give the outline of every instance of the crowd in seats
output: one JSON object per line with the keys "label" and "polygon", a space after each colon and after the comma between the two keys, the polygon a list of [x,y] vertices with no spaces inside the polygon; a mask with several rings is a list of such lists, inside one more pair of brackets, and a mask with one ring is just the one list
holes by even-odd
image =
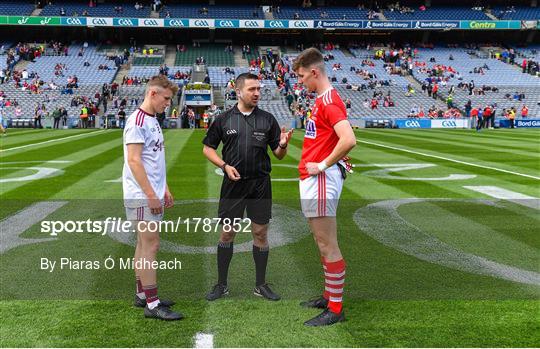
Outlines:
{"label": "crowd in seats", "polygon": [[121,17],[142,18],[146,18],[150,17],[150,7],[143,4],[146,2],[136,2],[135,4],[117,3],[103,3],[93,0],[88,1],[47,1],[41,12],[41,15],[46,16],[70,16],[75,17],[79,16],[102,17]]}
{"label": "crowd in seats", "polygon": [[203,6],[199,5],[184,4],[180,5],[172,4],[167,4],[160,9],[160,18],[210,18],[233,19],[264,19],[264,14],[261,7],[248,5],[244,6],[230,5],[227,6],[223,5],[207,5]]}
{"label": "crowd in seats", "polygon": [[491,13],[499,19],[504,20],[538,20],[540,17],[540,8],[536,7],[518,7],[511,5],[504,7],[496,7],[491,10]]}
{"label": "crowd in seats", "polygon": [[451,7],[427,7],[424,5],[419,6],[418,8],[414,8],[407,6],[400,5],[397,1],[396,3],[390,4],[384,12],[384,16],[389,20],[446,20],[450,19],[455,20],[491,20],[483,11],[484,9],[480,7],[469,8]]}

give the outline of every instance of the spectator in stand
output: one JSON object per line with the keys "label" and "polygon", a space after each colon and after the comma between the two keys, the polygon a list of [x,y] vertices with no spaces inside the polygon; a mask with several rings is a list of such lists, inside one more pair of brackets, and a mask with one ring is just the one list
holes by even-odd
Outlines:
{"label": "spectator in stand", "polygon": [[453,108],[453,98],[452,94],[449,94],[446,99],[447,107],[449,109]]}
{"label": "spectator in stand", "polygon": [[61,116],[61,112],[59,108],[57,108],[53,111],[52,115],[54,122],[53,128],[56,129],[58,129],[60,124]]}
{"label": "spectator in stand", "polygon": [[508,109],[506,113],[506,118],[510,120],[510,128],[515,128],[515,118],[516,112],[513,106],[512,108]]}
{"label": "spectator in stand", "polygon": [[433,86],[432,91],[432,95],[433,99],[436,99],[437,97],[438,90],[439,88],[437,83],[436,82]]}
{"label": "spectator in stand", "polygon": [[529,110],[527,106],[525,105],[523,105],[521,111],[521,117],[523,118],[527,118],[528,116]]}
{"label": "spectator in stand", "polygon": [[466,115],[466,117],[471,117],[472,103],[471,99],[470,101],[469,99],[468,101],[465,105],[464,107]]}
{"label": "spectator in stand", "polygon": [[479,107],[477,110],[476,130],[477,132],[481,131],[481,129],[483,126],[483,109]]}
{"label": "spectator in stand", "polygon": [[[482,127],[484,128],[488,128],[490,127],[489,122],[490,124],[492,110],[490,106],[488,104],[484,109],[483,114],[483,118]],[[493,127],[493,125],[490,126]]]}
{"label": "spectator in stand", "polygon": [[120,109],[117,114],[118,122],[118,127],[122,129],[124,129],[125,125],[126,117],[126,113],[123,108],[120,108]]}

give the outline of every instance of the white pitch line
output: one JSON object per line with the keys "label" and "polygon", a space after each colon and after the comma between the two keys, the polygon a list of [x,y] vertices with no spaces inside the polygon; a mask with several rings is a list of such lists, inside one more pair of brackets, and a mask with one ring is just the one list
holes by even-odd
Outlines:
{"label": "white pitch line", "polygon": [[213,335],[211,334],[207,334],[199,332],[194,336],[195,343],[194,348],[213,348]]}
{"label": "white pitch line", "polygon": [[495,186],[464,186],[464,188],[484,194],[493,197],[493,198],[505,200],[513,202],[523,206],[529,207],[535,209],[540,209],[540,199],[516,192],[505,189]]}
{"label": "white pitch line", "polygon": [[75,135],[59,138],[45,141],[41,142],[24,145],[21,146],[4,149],[0,149],[0,152],[5,152],[13,150],[22,149],[28,147],[36,146],[38,145],[45,144],[58,141],[74,138],[83,136],[87,136],[87,135],[100,133],[106,131],[104,130],[98,130],[100,131],[95,131],[87,132]]}
{"label": "white pitch line", "polygon": [[383,144],[367,141],[356,139],[357,142],[368,144],[381,147],[400,151],[420,155],[443,160],[457,163],[475,167],[483,168],[519,176],[540,180],[540,177],[535,176],[521,173],[489,166],[472,163],[445,157],[426,153],[420,152],[415,151],[403,148],[391,146]]}

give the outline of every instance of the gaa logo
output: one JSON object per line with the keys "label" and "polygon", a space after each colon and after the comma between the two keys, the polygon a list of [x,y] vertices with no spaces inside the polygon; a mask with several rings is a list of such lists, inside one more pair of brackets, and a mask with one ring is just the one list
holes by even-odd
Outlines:
{"label": "gaa logo", "polygon": [[405,126],[409,128],[420,128],[421,126],[419,122],[417,121],[413,121],[409,120],[405,122]]}
{"label": "gaa logo", "polygon": [[185,25],[183,21],[179,20],[171,20],[167,23],[169,23],[169,26],[176,27],[184,27]]}
{"label": "gaa logo", "polygon": [[232,21],[227,21],[221,20],[223,21],[219,21],[219,26],[222,27],[234,27],[234,25]]}
{"label": "gaa logo", "polygon": [[228,135],[238,134],[236,133],[238,132],[234,129],[229,129],[231,130],[227,130],[226,133]]}
{"label": "gaa logo", "polygon": [[270,21],[269,26],[272,28],[283,28],[285,27],[282,21]]}
{"label": "gaa logo", "polygon": [[75,18],[71,17],[72,18],[67,18],[66,20],[66,24],[71,25],[82,25],[82,23],[80,19],[79,18]]}
{"label": "gaa logo", "polygon": [[202,27],[208,27],[209,25],[209,23],[205,20],[195,20],[194,23],[195,26]]}
{"label": "gaa logo", "polygon": [[259,27],[259,23],[256,21],[245,21],[244,24],[245,27],[252,28],[257,28]]}
{"label": "gaa logo", "polygon": [[308,28],[309,26],[307,22],[303,21],[295,21],[293,26],[297,28]]}
{"label": "gaa logo", "polygon": [[92,23],[94,25],[107,25],[107,21],[103,18],[92,18],[91,24]]}
{"label": "gaa logo", "polygon": [[143,25],[148,26],[157,26],[159,25],[157,20],[150,19],[146,19],[143,21]]}
{"label": "gaa logo", "polygon": [[452,128],[453,126],[453,128],[457,127],[457,123],[454,121],[443,121],[442,124],[443,127],[448,127]]}
{"label": "gaa logo", "polygon": [[118,25],[125,26],[132,26],[134,25],[132,21],[129,19],[120,19],[117,21]]}

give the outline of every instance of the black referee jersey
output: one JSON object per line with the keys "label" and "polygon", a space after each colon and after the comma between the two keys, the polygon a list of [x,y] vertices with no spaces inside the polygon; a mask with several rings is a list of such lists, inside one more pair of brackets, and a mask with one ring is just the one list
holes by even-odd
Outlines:
{"label": "black referee jersey", "polygon": [[222,157],[227,164],[236,168],[242,179],[250,179],[263,177],[269,175],[271,171],[271,164],[267,149],[268,145],[271,150],[275,150],[279,144],[281,131],[278,123],[273,115],[256,107],[251,114],[246,116],[240,112],[236,104],[234,107],[224,113],[220,114],[211,125],[202,143],[217,150],[220,142],[223,142]]}

